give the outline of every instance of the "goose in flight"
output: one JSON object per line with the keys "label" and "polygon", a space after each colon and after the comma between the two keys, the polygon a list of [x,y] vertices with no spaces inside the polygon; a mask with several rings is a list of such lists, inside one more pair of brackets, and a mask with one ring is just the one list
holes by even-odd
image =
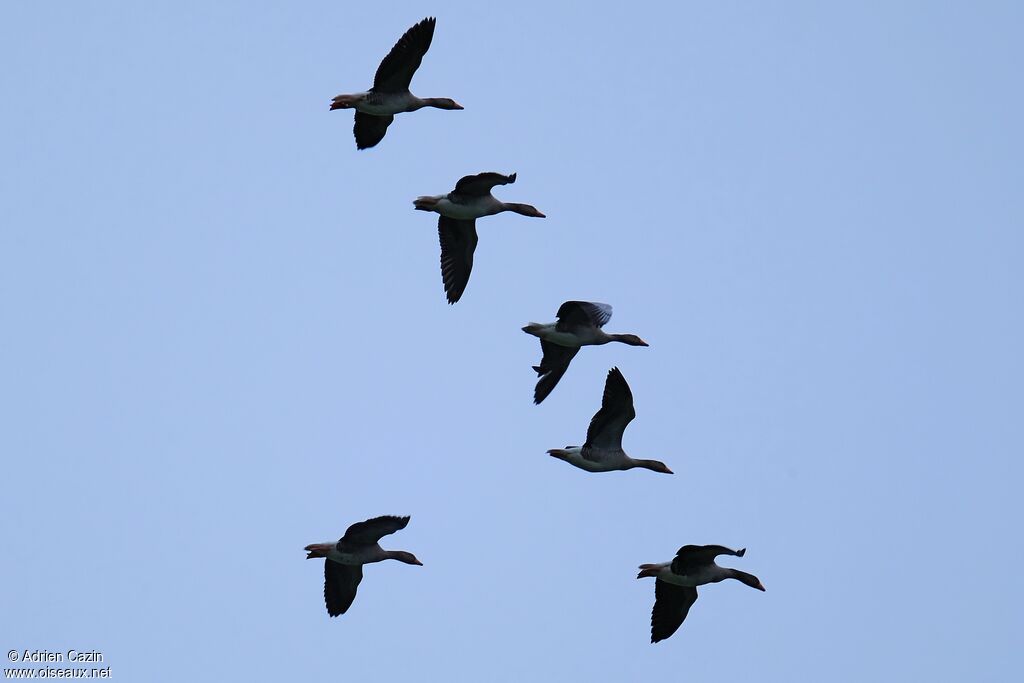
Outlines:
{"label": "goose in flight", "polygon": [[340,540],[335,543],[315,543],[306,546],[307,559],[325,558],[324,573],[324,596],[328,614],[333,617],[346,613],[355,598],[358,586],[362,578],[362,565],[392,559],[408,564],[422,566],[421,562],[410,552],[385,550],[378,544],[381,538],[404,528],[410,520],[410,516],[381,516],[351,525]]}
{"label": "goose in flight", "polygon": [[726,579],[735,579],[753,588],[764,591],[764,587],[756,576],[736,569],[721,567],[715,563],[715,558],[720,555],[743,557],[746,549],[734,550],[718,545],[688,545],[681,547],[671,562],[640,565],[637,578],[656,577],[655,590],[656,598],[651,617],[651,642],[656,643],[673,635],[685,619],[689,610],[698,598],[697,586],[720,582]]}
{"label": "goose in flight", "polygon": [[552,449],[547,451],[550,455],[589,472],[605,472],[639,467],[662,473],[672,474],[671,470],[661,461],[630,458],[622,449],[622,439],[625,428],[636,417],[631,390],[618,368],[612,368],[607,375],[601,408],[593,417],[588,429],[586,443],[582,446],[568,446],[563,449]]}
{"label": "goose in flight", "polygon": [[428,17],[416,24],[403,35],[380,64],[375,75],[373,86],[369,91],[352,94],[342,94],[334,97],[330,109],[356,109],[354,131],[357,148],[361,150],[374,147],[383,139],[396,114],[415,111],[424,107],[431,107],[448,110],[462,110],[463,107],[450,98],[418,98],[409,91],[411,81],[431,43],[435,27],[435,18]]}
{"label": "goose in flight", "polygon": [[500,201],[490,193],[494,186],[510,184],[516,182],[516,173],[506,176],[493,171],[462,177],[451,192],[445,195],[421,196],[414,200],[414,209],[439,213],[438,228],[441,250],[441,269],[444,288],[449,304],[454,304],[461,298],[468,283],[473,264],[473,259],[478,240],[475,224],[476,219],[508,211],[530,217],[545,218],[544,214],[531,205]]}
{"label": "goose in flight", "polygon": [[543,356],[539,366],[533,366],[539,377],[535,390],[534,403],[539,405],[551,392],[563,376],[572,360],[582,346],[606,344],[610,342],[619,342],[634,346],[649,346],[646,342],[634,334],[608,334],[601,329],[611,318],[612,308],[609,304],[579,301],[565,301],[557,311],[557,322],[542,324],[530,323],[521,329],[525,332],[540,338]]}

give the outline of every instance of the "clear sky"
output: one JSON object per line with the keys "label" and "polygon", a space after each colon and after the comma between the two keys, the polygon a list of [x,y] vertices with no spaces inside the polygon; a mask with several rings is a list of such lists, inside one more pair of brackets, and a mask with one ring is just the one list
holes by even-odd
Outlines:
{"label": "clear sky", "polygon": [[[0,647],[5,649],[100,650],[119,681],[460,680],[1009,681],[1021,672],[1024,610],[1021,483],[1024,448],[1024,153],[1020,2],[708,3],[174,3],[5,3],[0,11],[0,449],[3,459]],[[412,198],[449,191],[460,176],[481,171],[519,172],[498,197],[537,205],[546,221],[508,214],[480,220],[476,267],[462,302],[448,307],[441,288],[435,216],[413,211]],[[466,110],[400,114],[379,148],[356,152],[350,112],[328,112],[332,95],[366,89],[380,60],[406,29],[428,14],[439,17],[433,45],[412,85],[418,95],[454,97]],[[638,563],[664,561],[689,542],[748,548],[727,563],[760,576],[766,594],[732,581],[707,587],[678,634],[654,647],[648,641],[654,583],[634,579]],[[381,514],[411,514],[411,524],[383,545],[416,553],[424,568],[389,562],[368,567],[353,609],[334,620],[323,609],[321,562],[304,560],[304,544],[337,539],[350,523]],[[551,320],[564,299],[608,301],[616,310],[606,330],[640,334],[651,346],[585,348],[543,406],[531,405],[539,343],[519,327]],[[613,364],[632,384],[638,416],[626,433],[627,452],[666,461],[676,476],[637,471],[592,476],[546,456],[545,449],[581,443]]]}

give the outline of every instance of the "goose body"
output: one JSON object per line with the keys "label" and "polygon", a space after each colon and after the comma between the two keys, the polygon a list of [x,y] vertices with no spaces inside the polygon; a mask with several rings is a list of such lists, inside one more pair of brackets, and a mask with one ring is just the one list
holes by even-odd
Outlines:
{"label": "goose body", "polygon": [[490,172],[462,177],[458,182],[454,190],[444,195],[419,196],[414,202],[415,210],[439,213],[438,230],[441,252],[441,267],[444,289],[449,305],[459,301],[465,290],[472,270],[475,251],[478,241],[475,219],[508,211],[531,217],[545,218],[544,214],[531,205],[501,201],[490,194],[494,186],[510,184],[516,182],[516,174],[505,175]]}
{"label": "goose body", "polygon": [[421,562],[411,553],[404,551],[385,550],[378,544],[381,538],[406,527],[411,517],[383,516],[352,524],[347,530],[344,536],[335,543],[315,543],[306,546],[307,559],[324,558],[324,595],[327,611],[331,617],[343,614],[348,610],[355,598],[358,586],[362,579],[363,565],[394,559],[409,564],[422,566]]}
{"label": "goose body", "polygon": [[[672,561],[643,566],[648,568],[644,578],[654,576],[657,580],[662,581],[678,586],[694,588],[703,585],[720,582],[731,577],[730,570],[713,563],[690,568],[684,574],[676,573],[671,569]],[[742,550],[736,552],[746,552]]]}
{"label": "goose body", "polygon": [[656,598],[651,617],[651,642],[656,643],[668,638],[680,627],[698,596],[697,587],[730,579],[734,579],[763,592],[764,587],[756,576],[736,569],[718,566],[715,562],[716,556],[725,555],[743,557],[746,549],[734,550],[718,545],[686,545],[678,550],[675,558],[668,562],[640,565],[637,579],[655,577],[655,594]]}
{"label": "goose body", "polygon": [[644,340],[633,334],[613,334],[604,332],[603,327],[611,318],[612,306],[603,303],[579,301],[565,301],[556,312],[556,323],[530,323],[522,328],[524,332],[540,338],[543,355],[540,364],[532,367],[539,376],[534,395],[534,402],[539,405],[551,392],[563,376],[572,360],[581,347],[603,345],[612,342],[619,342],[634,346],[649,346]]}
{"label": "goose body", "polygon": [[601,345],[611,341],[608,335],[599,328],[595,327],[584,327],[569,331],[558,330],[558,323],[548,323],[544,324],[532,323],[523,330],[543,340],[563,347],[576,348],[587,345]]}
{"label": "goose body", "polygon": [[416,111],[425,107],[460,111],[463,107],[450,98],[421,98],[412,94],[409,89],[412,78],[431,44],[436,22],[434,18],[428,17],[410,28],[399,40],[380,64],[375,75],[373,87],[368,91],[338,95],[333,98],[330,109],[355,109],[354,135],[359,150],[375,147],[384,137],[396,114]]}
{"label": "goose body", "polygon": [[378,93],[373,90],[349,95],[338,95],[332,101],[332,109],[339,109],[350,108],[362,113],[379,117],[392,116],[399,113],[405,113],[417,110],[427,105],[424,101],[408,92],[390,93]]}
{"label": "goose body", "polygon": [[447,194],[417,198],[416,208],[436,212],[444,217],[461,220],[472,220],[496,214],[508,210],[503,202],[489,194],[481,196],[472,196],[453,199]]}
{"label": "goose body", "polygon": [[634,459],[625,453],[621,444],[624,430],[636,415],[631,391],[619,368],[612,368],[607,377],[600,410],[593,416],[587,434],[587,440],[583,447],[569,446],[563,449],[550,449],[548,454],[590,472],[603,472],[643,468],[662,473],[672,474],[671,470],[661,461]]}
{"label": "goose body", "polygon": [[582,455],[583,448],[579,446],[567,446],[562,449],[548,449],[548,454],[589,472],[604,472],[629,469],[635,466],[631,463],[631,459],[621,451],[610,453],[597,458],[587,458]]}

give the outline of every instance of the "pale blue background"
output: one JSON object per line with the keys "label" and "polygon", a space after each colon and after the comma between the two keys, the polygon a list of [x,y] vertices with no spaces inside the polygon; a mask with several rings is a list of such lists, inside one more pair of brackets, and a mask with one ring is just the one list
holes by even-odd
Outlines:
{"label": "pale blue background", "polygon": [[[0,648],[101,649],[116,679],[128,681],[453,680],[1012,681],[1021,670],[1024,405],[1022,4],[1011,2],[578,3],[9,3],[0,12],[0,280],[3,485]],[[538,205],[547,221],[505,215],[481,221],[476,269],[462,303],[446,306],[440,282],[435,217],[411,210],[415,195],[446,192],[461,175],[490,170],[520,174],[499,197]],[[350,112],[328,112],[331,96],[368,87],[379,61],[404,30],[429,13],[439,16],[434,43],[412,85],[419,95],[455,97],[466,111],[401,114],[378,149],[356,153]],[[728,563],[759,575],[766,594],[732,582],[706,588],[680,633],[655,647],[648,643],[653,584],[634,580],[638,563],[667,560],[685,542],[747,546],[747,556]],[[302,545],[337,538],[349,523],[379,514],[412,514],[411,525],[384,545],[414,551],[426,566],[370,566],[352,611],[331,621],[322,606],[322,564],[304,561]],[[548,319],[570,297],[613,303],[610,331],[640,333],[652,346],[585,349],[545,405],[530,404],[540,347],[519,326]],[[629,452],[666,461],[677,473],[588,475],[546,456],[545,449],[581,442],[611,365],[621,367],[635,392],[638,417],[625,436]]]}

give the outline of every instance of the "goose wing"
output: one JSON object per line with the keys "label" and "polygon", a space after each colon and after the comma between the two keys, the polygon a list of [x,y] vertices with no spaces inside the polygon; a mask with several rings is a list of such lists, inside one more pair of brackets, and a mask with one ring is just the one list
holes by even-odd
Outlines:
{"label": "goose wing", "polygon": [[459,180],[453,192],[456,194],[466,196],[484,196],[489,195],[494,186],[514,183],[516,179],[516,173],[507,176],[496,172],[487,172],[479,174],[466,176]]}
{"label": "goose wing", "polygon": [[591,448],[604,449],[621,449],[622,436],[626,427],[636,416],[632,394],[627,382],[618,368],[613,368],[609,371],[606,381],[601,408],[592,418],[587,434],[587,440],[582,449],[581,456],[589,460],[588,452]]}
{"label": "goose wing", "polygon": [[377,544],[382,537],[393,533],[406,527],[410,520],[409,516],[381,516],[353,524],[346,530],[345,534],[339,541],[338,545],[347,547]]}
{"label": "goose wing", "polygon": [[406,31],[379,65],[374,78],[373,91],[378,92],[386,92],[399,93],[408,91],[413,76],[420,65],[423,57],[430,47],[435,27],[435,18],[427,17]]}
{"label": "goose wing", "polygon": [[346,613],[356,596],[358,586],[362,578],[362,565],[344,565],[326,558],[325,563],[324,597],[327,610],[331,617]]}
{"label": "goose wing", "polygon": [[735,550],[719,545],[685,545],[679,549],[671,565],[671,572],[678,574],[686,574],[692,569],[708,565],[714,562],[715,558],[720,555],[728,555],[742,557],[745,553],[745,549]]}
{"label": "goose wing", "polygon": [[460,220],[441,215],[438,222],[438,229],[441,252],[440,256],[442,279],[449,304],[454,304],[461,298],[468,283],[473,265],[474,254],[478,241],[474,220]]}
{"label": "goose wing", "polygon": [[371,148],[377,145],[383,138],[394,119],[393,115],[382,116],[372,115],[357,111],[355,115],[354,134],[358,150]]}
{"label": "goose wing", "polygon": [[578,352],[580,347],[565,347],[542,339],[541,343],[543,355],[540,365],[533,367],[540,377],[535,388],[534,402],[539,405],[551,392],[565,373],[571,361]]}
{"label": "goose wing", "polygon": [[581,301],[566,301],[560,307],[556,315],[558,331],[570,331],[578,327],[594,327],[601,328],[610,320],[612,313],[612,308],[609,304]]}
{"label": "goose wing", "polygon": [[651,617],[651,642],[655,643],[668,638],[676,632],[685,619],[691,606],[696,602],[698,595],[696,588],[680,586],[656,579],[655,588],[656,598]]}

